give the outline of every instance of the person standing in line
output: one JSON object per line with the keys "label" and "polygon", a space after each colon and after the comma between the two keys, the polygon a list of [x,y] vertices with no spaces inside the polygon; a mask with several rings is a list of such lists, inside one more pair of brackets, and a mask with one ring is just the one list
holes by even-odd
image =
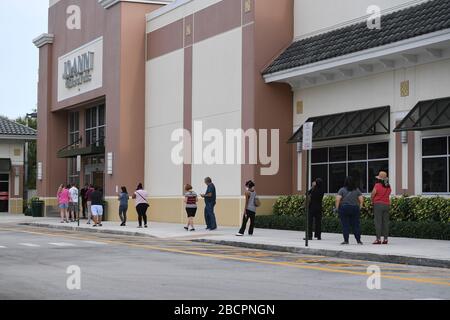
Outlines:
{"label": "person standing in line", "polygon": [[[389,180],[387,172],[381,171],[376,178],[376,183],[372,192],[371,197],[374,209],[374,219],[376,231],[376,240],[372,243],[375,245],[388,244],[389,230],[390,201],[390,197],[392,190],[389,184]],[[383,243],[381,240],[381,236],[383,236]]]}
{"label": "person standing in line", "polygon": [[69,190],[70,199],[69,206],[69,216],[71,216],[72,220],[73,223],[77,220],[79,212],[79,191],[76,185],[77,184],[72,184],[71,188]]}
{"label": "person standing in line", "polygon": [[254,182],[250,180],[246,182],[245,187],[246,187],[245,198],[246,199],[245,204],[245,211],[243,215],[243,220],[242,225],[240,231],[235,236],[244,236],[248,221],[250,219],[249,235],[253,237],[255,223],[256,213],[257,208],[260,204],[255,190],[255,186]]}
{"label": "person standing in line", "polygon": [[210,231],[213,231],[217,229],[216,217],[215,216],[214,210],[216,203],[216,190],[215,186],[212,182],[212,180],[210,177],[206,177],[204,181],[207,186],[207,190],[205,194],[201,194],[201,197],[204,198],[205,202],[205,219],[207,227],[206,229]]}
{"label": "person standing in line", "polygon": [[62,223],[69,223],[68,213],[69,199],[69,192],[68,188],[61,184],[57,192],[58,206],[60,210],[61,222]]}
{"label": "person standing in line", "polygon": [[121,192],[118,197],[119,201],[119,214],[121,221],[121,226],[126,226],[127,218],[128,205],[129,199],[129,195],[126,187],[122,185],[121,190]]}
{"label": "person standing in line", "polygon": [[88,184],[84,184],[86,185],[80,190],[80,194],[82,202],[82,209],[83,219],[86,219],[87,205],[87,199],[86,194],[89,186]]}
{"label": "person standing in line", "polygon": [[193,187],[189,184],[188,183],[185,187],[185,198],[184,203],[185,201],[185,207],[188,219],[188,223],[186,227],[183,228],[187,231],[195,231],[194,223],[194,219],[196,215],[197,209],[198,195],[193,191]]}
{"label": "person standing in line", "polygon": [[101,191],[98,187],[95,187],[94,191],[90,193],[91,203],[91,208],[92,218],[94,222],[94,223],[93,227],[102,227],[103,207],[103,195]]}
{"label": "person standing in line", "polygon": [[86,195],[87,205],[88,221],[87,223],[88,225],[91,224],[92,214],[91,205],[92,207],[92,201],[91,196],[92,194],[95,190],[92,184],[91,184],[87,190]]}
{"label": "person standing in line", "polygon": [[308,217],[309,230],[308,239],[312,241],[313,235],[313,221],[315,229],[314,235],[317,240],[321,240],[321,230],[323,207],[324,190],[323,185],[323,181],[321,178],[317,178],[312,184],[312,188],[308,192],[309,198],[310,196],[309,203],[309,219]]}
{"label": "person standing in line", "polygon": [[143,188],[142,182],[141,184],[140,182],[132,198],[136,200],[135,201],[136,208],[138,215],[139,224],[138,228],[142,228],[142,222],[144,222],[144,227],[148,229],[147,209],[148,211],[149,205],[149,204],[147,200],[148,196],[148,194]]}
{"label": "person standing in line", "polygon": [[360,213],[362,206],[363,208],[364,200],[362,193],[355,185],[352,177],[347,177],[344,184],[344,187],[340,189],[336,198],[336,206],[335,211],[338,211],[341,222],[342,223],[343,231],[344,242],[340,243],[343,245],[349,245],[349,240],[350,226],[352,227],[354,235],[359,245],[363,244],[361,240],[360,219]]}

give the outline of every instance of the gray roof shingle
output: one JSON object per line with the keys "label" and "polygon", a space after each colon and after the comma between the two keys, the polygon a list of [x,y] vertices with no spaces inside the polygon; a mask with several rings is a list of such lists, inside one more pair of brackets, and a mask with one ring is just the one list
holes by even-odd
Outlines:
{"label": "gray roof shingle", "polygon": [[33,129],[20,124],[3,117],[0,117],[0,137],[4,135],[11,136],[18,136],[35,137],[37,133],[36,130]]}
{"label": "gray roof shingle", "polygon": [[388,14],[382,16],[382,25],[380,30],[374,29],[368,29],[366,21],[338,29],[294,42],[263,71],[264,75],[286,70],[345,55],[377,47],[412,38],[426,34],[450,28],[450,0],[430,0],[430,1]]}

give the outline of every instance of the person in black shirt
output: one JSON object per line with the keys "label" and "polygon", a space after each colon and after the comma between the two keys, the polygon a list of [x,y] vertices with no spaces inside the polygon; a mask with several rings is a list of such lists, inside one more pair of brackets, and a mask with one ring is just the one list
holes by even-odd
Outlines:
{"label": "person in black shirt", "polygon": [[312,236],[313,228],[313,221],[315,228],[315,237],[317,240],[321,240],[321,229],[323,206],[324,191],[323,184],[323,180],[319,178],[312,183],[312,188],[308,192],[308,196],[310,197],[309,206],[309,240],[312,240],[313,234]]}
{"label": "person in black shirt", "polygon": [[98,227],[96,226],[102,227],[103,207],[103,195],[100,189],[96,187],[94,191],[90,194],[91,200],[91,209],[94,222],[94,226],[92,227]]}
{"label": "person in black shirt", "polygon": [[81,189],[80,194],[82,202],[82,208],[83,218],[86,219],[87,205],[87,192],[89,185],[87,184]]}

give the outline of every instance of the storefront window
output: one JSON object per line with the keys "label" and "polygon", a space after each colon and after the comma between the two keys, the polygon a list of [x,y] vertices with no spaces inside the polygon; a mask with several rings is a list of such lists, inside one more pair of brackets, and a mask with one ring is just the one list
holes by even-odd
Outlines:
{"label": "storefront window", "polygon": [[104,146],[105,130],[106,126],[105,119],[105,105],[100,105],[100,106],[92,108],[86,110],[86,146],[90,146],[90,145],[94,144],[98,146]]}
{"label": "storefront window", "polygon": [[336,193],[343,185],[344,181],[347,176],[352,176],[357,185],[363,193],[368,193],[373,189],[375,182],[375,176],[381,171],[389,172],[389,142],[383,142],[379,143],[353,145],[314,149],[311,153],[311,179],[322,178],[324,181],[326,191],[331,194]]}
{"label": "storefront window", "polygon": [[75,184],[79,186],[80,184],[80,179],[79,174],[77,171],[77,160],[76,158],[72,158],[68,160],[68,169],[69,173],[68,180],[69,184]]}
{"label": "storefront window", "polygon": [[422,152],[423,156],[422,163],[422,178],[423,182],[422,191],[424,193],[450,193],[450,186],[449,188],[450,181],[450,137],[440,137],[438,138],[427,138],[422,140]]}
{"label": "storefront window", "polygon": [[79,113],[77,112],[73,112],[69,113],[69,145],[73,145],[70,147],[75,148],[79,147],[78,141],[80,136],[79,127]]}

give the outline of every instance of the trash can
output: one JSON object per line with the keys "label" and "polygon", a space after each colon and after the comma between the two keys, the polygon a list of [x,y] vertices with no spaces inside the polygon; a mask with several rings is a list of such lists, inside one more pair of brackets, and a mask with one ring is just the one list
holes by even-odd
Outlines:
{"label": "trash can", "polygon": [[44,211],[44,201],[36,200],[34,201],[32,201],[31,208],[32,216],[35,217],[43,217]]}

